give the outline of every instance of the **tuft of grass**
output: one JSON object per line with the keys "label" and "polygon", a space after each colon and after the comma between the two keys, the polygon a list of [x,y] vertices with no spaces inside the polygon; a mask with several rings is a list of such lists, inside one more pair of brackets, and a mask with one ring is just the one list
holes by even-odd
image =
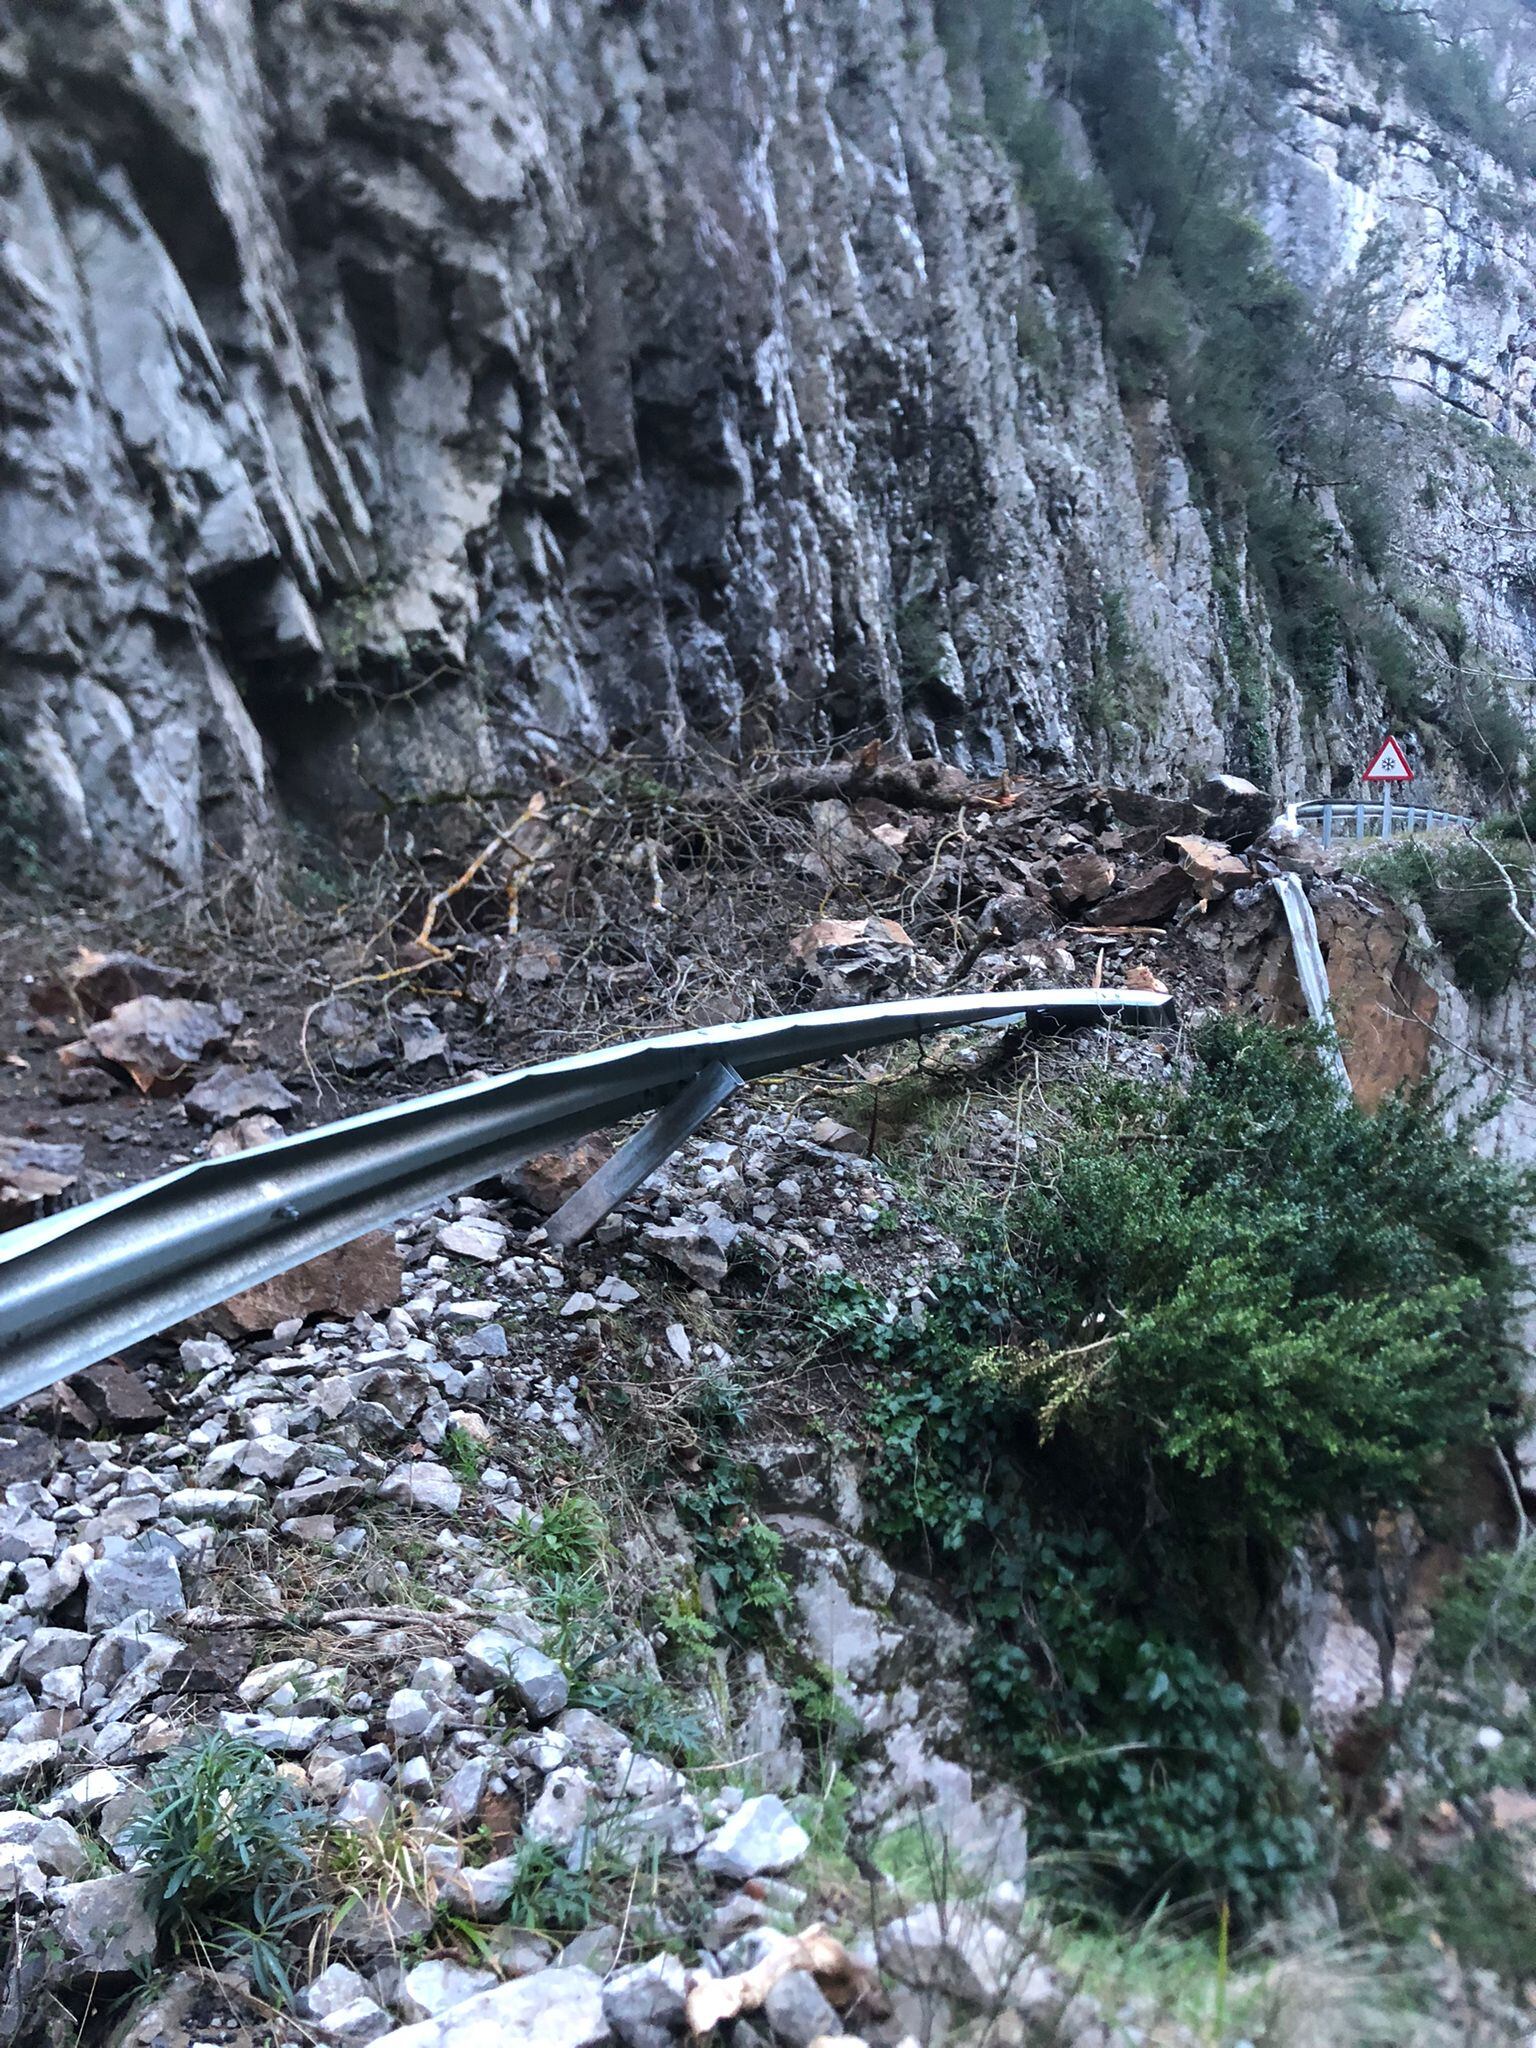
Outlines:
{"label": "tuft of grass", "polygon": [[570,1490],[546,1502],[537,1517],[519,1526],[508,1540],[508,1548],[515,1560],[540,1576],[550,1578],[586,1578],[597,1574],[610,1549],[607,1521],[599,1504],[583,1491]]}
{"label": "tuft of grass", "polygon": [[455,1423],[446,1430],[441,1448],[442,1461],[466,1486],[476,1486],[492,1457],[489,1448],[467,1430]]}
{"label": "tuft of grass", "polygon": [[309,1890],[314,1868],[307,1842],[317,1823],[262,1749],[219,1732],[207,1732],[165,1757],[149,1776],[146,1808],[131,1824],[125,1840],[141,1866],[159,1926],[178,1953],[188,1949],[245,1964],[259,1994],[276,2003],[289,2003],[292,1993],[282,1945],[298,1936],[320,1911]]}

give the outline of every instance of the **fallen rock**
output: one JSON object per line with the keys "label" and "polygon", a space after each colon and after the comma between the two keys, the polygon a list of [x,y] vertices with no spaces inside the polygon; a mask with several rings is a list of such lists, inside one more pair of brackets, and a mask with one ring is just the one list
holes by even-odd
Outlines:
{"label": "fallen rock", "polygon": [[871,917],[854,920],[820,919],[796,932],[789,942],[789,958],[832,990],[867,995],[883,988],[908,985],[916,975],[916,947],[902,926],[889,918]]}
{"label": "fallen rock", "polygon": [[296,2004],[301,2016],[318,2020],[368,1994],[369,1984],[359,1973],[340,1963],[332,1963],[297,1996]]}
{"label": "fallen rock", "polygon": [[474,1996],[441,2014],[382,2036],[389,2048],[590,2048],[609,2037],[599,1980],[585,1970],[546,1969]]}
{"label": "fallen rock", "polygon": [[380,1484],[379,1496],[416,1512],[445,1515],[456,1514],[462,1499],[462,1485],[446,1468],[433,1462],[421,1460],[397,1468]]}
{"label": "fallen rock", "polygon": [[675,1955],[665,1954],[618,1972],[607,1980],[603,1988],[604,2013],[613,2032],[626,2048],[671,2048],[686,2028],[686,1979],[682,1963]]}
{"label": "fallen rock", "polygon": [[0,1814],[0,1849],[25,1850],[46,1875],[72,1880],[82,1877],[89,1867],[90,1857],[77,1830],[65,1820],[24,1811]]}
{"label": "fallen rock", "polygon": [[487,1263],[497,1263],[505,1256],[508,1242],[508,1233],[501,1225],[488,1218],[468,1217],[439,1225],[436,1236],[438,1247],[449,1255]]}
{"label": "fallen rock", "polygon": [[361,1313],[379,1314],[400,1302],[401,1264],[392,1231],[373,1231],[231,1297],[210,1314],[208,1321],[227,1334],[267,1333],[286,1320],[324,1314],[349,1319]]}
{"label": "fallen rock", "polygon": [[329,1042],[332,1061],[339,1070],[355,1076],[365,1075],[391,1064],[396,1044],[392,1031],[355,1002],[340,996],[331,998],[316,1009],[312,1018],[313,1027]]}
{"label": "fallen rock", "polygon": [[140,1880],[127,1873],[81,1881],[62,1887],[63,1913],[59,1929],[64,1954],[84,1975],[115,1976],[146,1969],[152,1964],[157,1944],[157,1929]]}
{"label": "fallen rock", "polygon": [[400,1057],[403,1064],[418,1068],[435,1060],[448,1061],[449,1047],[448,1040],[442,1028],[427,1016],[402,1013],[399,1021]]}
{"label": "fallen rock", "polygon": [[805,1855],[809,1847],[809,1836],[777,1795],[767,1794],[748,1800],[709,1837],[695,1858],[699,1870],[741,1882],[765,1873],[776,1873],[789,1868]]}
{"label": "fallen rock", "polygon": [[392,2033],[393,2023],[389,2015],[370,1997],[363,1996],[333,2010],[315,2024],[326,2041],[337,2044],[337,2048],[361,2048]]}
{"label": "fallen rock", "polygon": [[1050,883],[1050,893],[1058,908],[1067,913],[1098,902],[1113,888],[1116,870],[1113,863],[1092,848],[1066,856],[1057,863],[1057,879]]}
{"label": "fallen rock", "polygon": [[531,1157],[501,1178],[504,1186],[514,1197],[541,1214],[552,1214],[613,1156],[613,1146],[598,1134]]}
{"label": "fallen rock", "polygon": [[45,1144],[14,1137],[0,1137],[0,1230],[63,1209],[78,1183],[84,1148],[74,1144]]}
{"label": "fallen rock", "polygon": [[257,1114],[241,1118],[227,1126],[214,1132],[205,1149],[209,1158],[223,1158],[260,1147],[284,1136],[283,1127],[271,1115]]}
{"label": "fallen rock", "polygon": [[207,1003],[145,995],[119,1005],[107,1017],[90,1026],[84,1036],[98,1059],[124,1071],[142,1094],[171,1092],[188,1071],[210,1052],[225,1048],[230,1030],[219,1011]]}
{"label": "fallen rock", "polygon": [[473,1997],[495,1988],[499,1980],[490,1970],[472,1968],[449,1959],[434,1959],[418,1964],[406,1973],[400,1998],[400,2006],[410,2020],[422,2020],[434,2018]]}
{"label": "fallen rock", "polygon": [[299,1099],[269,1069],[248,1070],[234,1064],[221,1064],[186,1095],[183,1106],[186,1114],[193,1122],[208,1124],[229,1124],[259,1112],[277,1118],[301,1107]]}
{"label": "fallen rock", "polygon": [[59,1741],[51,1736],[33,1740],[7,1738],[0,1741],[0,1794],[17,1793],[38,1782],[51,1772],[61,1753]]}
{"label": "fallen rock", "polygon": [[1002,2000],[1021,1960],[1018,1934],[1000,1926],[966,1903],[927,1904],[876,1931],[876,1947],[882,1967],[897,1981],[918,1989],[931,1989],[973,2005],[990,2006]]}
{"label": "fallen rock", "polygon": [[1189,877],[1198,903],[1208,903],[1229,894],[1232,889],[1251,879],[1251,871],[1247,863],[1221,842],[1195,834],[1169,835],[1167,844],[1178,857],[1180,865]]}
{"label": "fallen rock", "polygon": [[115,1009],[139,997],[199,996],[204,992],[194,976],[128,951],[99,952],[83,946],[63,975],[64,988],[88,1018],[103,1018]]}
{"label": "fallen rock", "polygon": [[90,1409],[97,1419],[115,1431],[132,1433],[156,1427],[166,1420],[166,1410],[140,1377],[113,1358],[86,1367],[72,1376],[71,1389]]}
{"label": "fallen rock", "polygon": [[1099,902],[1085,915],[1083,922],[1096,927],[1154,925],[1164,923],[1192,894],[1191,878],[1179,864],[1164,862],[1152,868],[1136,882]]}
{"label": "fallen rock", "polygon": [[842,2030],[838,2015],[808,1970],[794,1970],[779,1979],[768,1992],[762,2009],[774,2038],[786,2048],[809,2048],[818,2038],[839,2036]]}
{"label": "fallen rock", "polygon": [[739,1227],[724,1217],[703,1222],[683,1221],[669,1225],[647,1224],[643,1231],[643,1242],[680,1271],[693,1285],[710,1292],[717,1291],[727,1276],[729,1251],[739,1233]]}
{"label": "fallen rock", "polygon": [[546,1780],[539,1797],[525,1817],[524,1834],[528,1838],[550,1848],[563,1850],[570,1847],[585,1823],[593,1795],[592,1783],[581,1770],[567,1766],[553,1771]]}
{"label": "fallen rock", "polygon": [[157,1621],[187,1611],[179,1566],[173,1547],[164,1536],[146,1535],[122,1540],[119,1549],[86,1565],[86,1628],[95,1635],[132,1615],[144,1611]]}
{"label": "fallen rock", "polygon": [[492,1687],[512,1689],[529,1718],[537,1723],[552,1719],[566,1708],[570,1690],[561,1666],[542,1652],[503,1630],[487,1629],[479,1631],[466,1642],[463,1654],[471,1690],[482,1691]]}

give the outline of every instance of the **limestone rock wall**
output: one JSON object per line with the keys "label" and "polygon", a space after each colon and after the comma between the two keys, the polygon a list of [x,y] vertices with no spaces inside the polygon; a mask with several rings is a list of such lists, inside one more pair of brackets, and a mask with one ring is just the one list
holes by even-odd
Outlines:
{"label": "limestone rock wall", "polygon": [[[870,732],[970,764],[1112,768],[1121,779],[1171,788],[1226,760],[1236,705],[1205,525],[1161,405],[1125,406],[1085,297],[1044,277],[1012,175],[977,119],[974,82],[950,78],[927,0],[625,0],[5,0],[0,7],[0,320],[5,323],[0,789],[45,861],[140,896],[199,881],[211,859],[254,849],[282,803],[496,788],[531,754],[638,741],[658,749],[823,743]],[[1368,684],[1306,714],[1279,668],[1271,675],[1276,779],[1291,794],[1330,774],[1381,718]],[[1275,191],[1276,230],[1310,260],[1359,239],[1327,165]],[[1522,342],[1467,343],[1502,392],[1496,425],[1520,424],[1529,387]],[[1084,705],[1111,614],[1134,650],[1107,717]]]}

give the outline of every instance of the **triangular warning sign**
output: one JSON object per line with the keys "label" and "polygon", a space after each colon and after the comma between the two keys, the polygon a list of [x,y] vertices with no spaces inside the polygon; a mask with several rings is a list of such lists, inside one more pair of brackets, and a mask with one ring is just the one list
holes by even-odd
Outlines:
{"label": "triangular warning sign", "polygon": [[1363,774],[1362,780],[1368,782],[1412,782],[1414,773],[1396,737],[1388,736],[1383,742],[1378,752]]}

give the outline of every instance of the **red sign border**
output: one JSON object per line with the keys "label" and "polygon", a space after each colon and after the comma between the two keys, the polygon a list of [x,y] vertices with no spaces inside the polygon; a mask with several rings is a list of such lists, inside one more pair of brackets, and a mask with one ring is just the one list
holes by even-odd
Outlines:
{"label": "red sign border", "polygon": [[[1384,738],[1369,766],[1361,775],[1361,782],[1378,781],[1391,784],[1411,783],[1415,778],[1415,772],[1407,757],[1406,750],[1393,734],[1388,733]],[[1390,748],[1395,751],[1407,772],[1406,777],[1392,776],[1379,776],[1376,772]]]}

